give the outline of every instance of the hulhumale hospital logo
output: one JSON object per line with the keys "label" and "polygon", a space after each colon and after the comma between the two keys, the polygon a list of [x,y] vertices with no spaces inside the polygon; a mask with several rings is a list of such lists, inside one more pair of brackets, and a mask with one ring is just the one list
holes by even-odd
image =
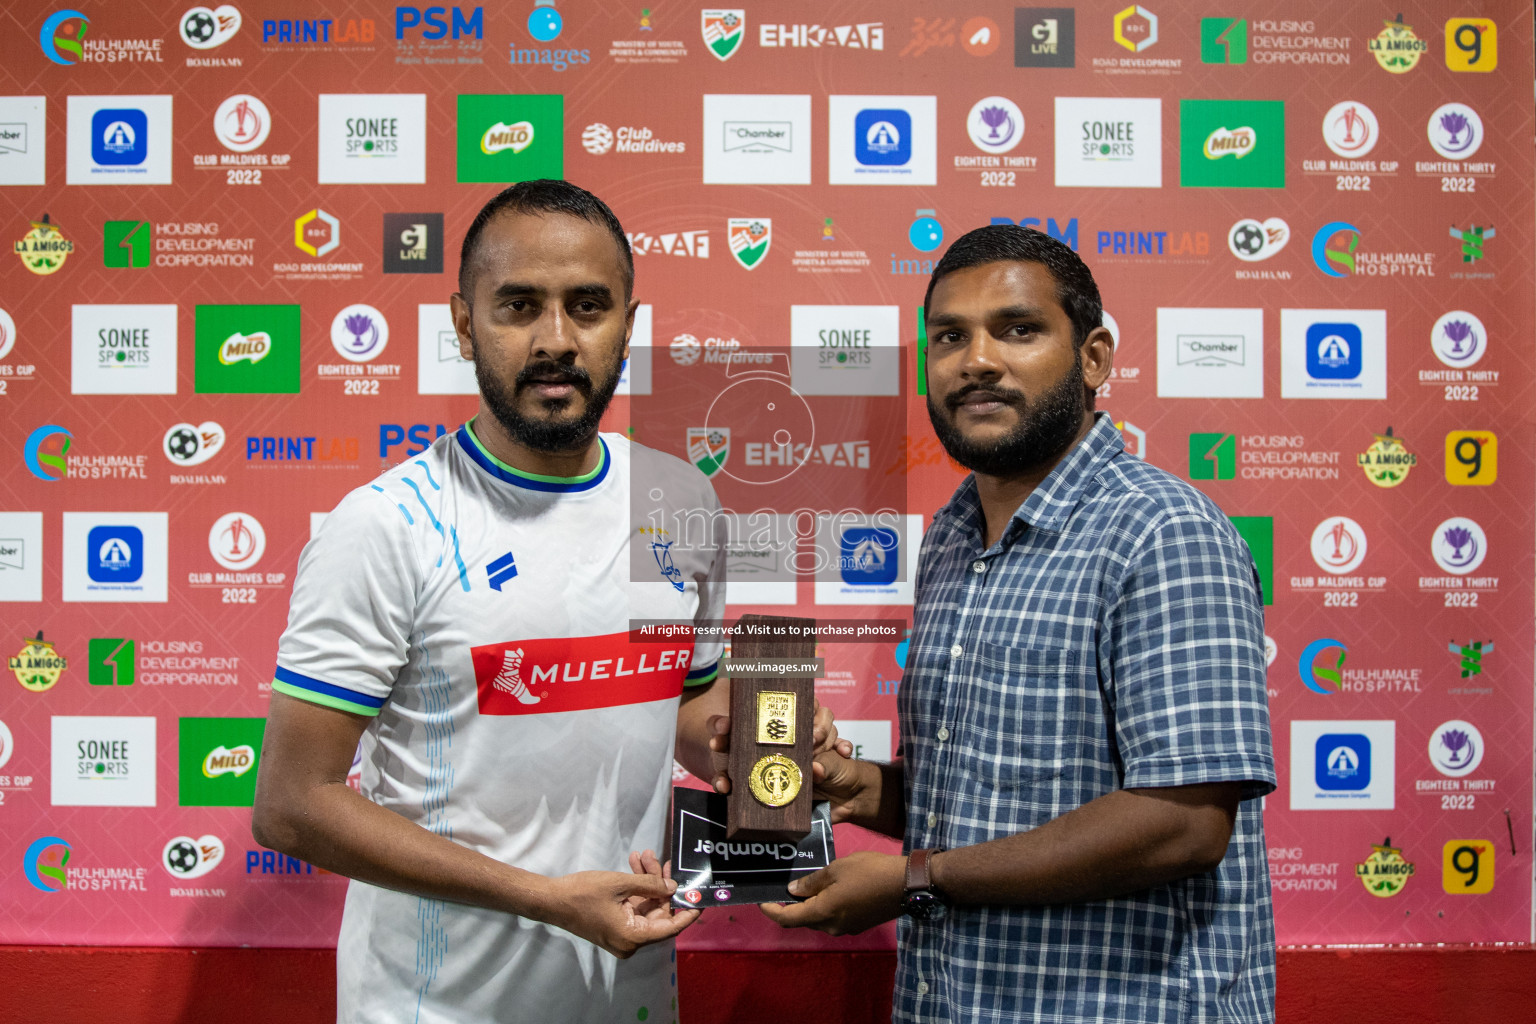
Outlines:
{"label": "hulhumale hospital logo", "polygon": [[1348,222],[1330,222],[1317,231],[1312,241],[1311,252],[1315,264],[1321,272],[1330,277],[1339,278],[1353,275],[1356,269],[1355,252],[1361,240],[1360,230]]}
{"label": "hulhumale hospital logo", "polygon": [[[1328,638],[1320,638],[1309,643],[1300,656],[1298,666],[1301,679],[1308,690],[1316,694],[1331,695],[1338,691],[1342,677],[1342,670],[1348,650],[1342,642]],[[1319,656],[1327,652],[1327,658],[1319,664]]]}
{"label": "hulhumale hospital logo", "polygon": [[67,867],[72,847],[66,840],[51,835],[36,839],[24,853],[23,866],[26,878],[33,887],[43,892],[54,893],[62,891],[68,887]]}
{"label": "hulhumale hospital logo", "polygon": [[[27,468],[35,477],[47,481],[54,482],[64,479],[68,474],[68,454],[73,434],[65,428],[55,425],[44,425],[34,430],[28,437],[24,445],[24,460]],[[62,437],[58,455],[43,452],[43,446],[56,437]]]}
{"label": "hulhumale hospital logo", "polygon": [[39,44],[45,56],[54,63],[67,66],[74,65],[83,59],[83,48],[82,41],[89,24],[89,19],[81,12],[71,9],[64,9],[54,13],[44,23],[39,34]]}

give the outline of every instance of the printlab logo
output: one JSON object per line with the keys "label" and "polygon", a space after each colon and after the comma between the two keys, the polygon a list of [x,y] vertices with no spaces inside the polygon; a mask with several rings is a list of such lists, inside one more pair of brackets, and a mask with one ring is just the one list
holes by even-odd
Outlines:
{"label": "printlab logo", "polygon": [[39,44],[44,55],[54,63],[68,66],[73,65],[83,60],[83,39],[89,26],[89,19],[81,12],[69,8],[54,13],[45,20],[39,33]]}
{"label": "printlab logo", "polygon": [[755,269],[768,253],[772,238],[772,223],[770,218],[729,218],[727,226],[729,248],[734,259],[746,270]]}
{"label": "printlab logo", "polygon": [[1431,346],[1436,358],[1446,366],[1459,368],[1470,367],[1480,361],[1486,351],[1488,335],[1486,329],[1479,318],[1469,312],[1457,310],[1442,315],[1433,326],[1431,336]]}
{"label": "printlab logo", "polygon": [[1356,101],[1346,101],[1335,104],[1325,115],[1322,128],[1325,143],[1338,156],[1348,158],[1362,158],[1374,149],[1379,137],[1379,127],[1376,117],[1369,107]]}
{"label": "printlab logo", "polygon": [[1457,575],[1466,575],[1474,571],[1482,564],[1488,553],[1488,540],[1482,528],[1474,521],[1466,517],[1453,517],[1444,521],[1436,527],[1431,539],[1431,551],[1436,562],[1444,571]]}
{"label": "printlab logo", "polygon": [[1277,217],[1271,217],[1262,221],[1252,218],[1245,218],[1236,222],[1228,232],[1229,249],[1237,258],[1246,262],[1256,262],[1269,259],[1284,248],[1290,237],[1290,230],[1287,222]]}
{"label": "printlab logo", "polygon": [[330,330],[330,336],[334,349],[344,358],[352,362],[369,362],[383,352],[389,340],[389,326],[382,313],[374,307],[364,304],[353,304],[342,309],[333,319]]}
{"label": "printlab logo", "polygon": [[1466,644],[1458,644],[1453,640],[1448,643],[1448,652],[1459,659],[1460,678],[1464,679],[1480,675],[1483,671],[1483,657],[1494,652],[1495,644],[1491,641],[1473,641]]}
{"label": "printlab logo", "polygon": [[208,540],[209,551],[217,562],[226,569],[237,571],[248,569],[257,564],[265,551],[266,539],[263,527],[254,517],[242,512],[230,512],[218,518],[209,531]]}
{"label": "printlab logo", "polygon": [[1326,224],[1315,233],[1311,246],[1312,257],[1317,268],[1326,276],[1340,278],[1353,275],[1356,270],[1355,253],[1362,238],[1359,228],[1347,222],[1336,221]]}
{"label": "printlab logo", "polygon": [[1309,691],[1322,695],[1331,695],[1338,692],[1342,679],[1342,673],[1347,654],[1347,647],[1340,641],[1328,638],[1313,640],[1306,646],[1299,658],[1298,667],[1301,680]]}
{"label": "printlab logo", "polygon": [[1025,126],[1024,117],[1019,107],[1010,100],[999,96],[990,96],[975,103],[967,116],[967,130],[973,144],[983,152],[993,154],[1007,153],[1016,147],[1023,137]]}
{"label": "printlab logo", "polygon": [[172,876],[181,879],[194,879],[207,874],[224,860],[225,848],[222,840],[210,833],[199,837],[177,836],[167,842],[162,850],[161,864]]}
{"label": "printlab logo", "polygon": [[1472,223],[1465,230],[1452,226],[1449,230],[1450,237],[1461,243],[1460,251],[1463,263],[1472,264],[1484,257],[1484,243],[1496,237],[1496,230],[1491,226],[1481,227]]}
{"label": "printlab logo", "polygon": [[1492,72],[1497,66],[1497,24],[1487,18],[1453,18],[1447,20],[1445,28],[1445,56],[1447,67],[1455,72]]}
{"label": "printlab logo", "polygon": [[1355,520],[1344,516],[1334,516],[1323,520],[1314,530],[1310,543],[1311,554],[1319,568],[1329,573],[1337,575],[1349,573],[1360,565],[1366,555],[1367,543],[1365,531]]}
{"label": "printlab logo", "polygon": [[173,425],[164,435],[162,447],[167,459],[179,466],[194,466],[207,461],[223,448],[226,435],[221,425],[214,421],[205,421],[197,425],[184,422]]}
{"label": "printlab logo", "polygon": [[1431,114],[1427,128],[1428,139],[1431,145],[1440,156],[1452,160],[1464,160],[1476,153],[1482,144],[1484,136],[1483,122],[1477,113],[1467,105],[1453,102],[1442,105]]}
{"label": "printlab logo", "polygon": [[701,34],[709,52],[722,62],[728,60],[737,53],[744,39],[745,25],[745,9],[702,9],[701,14]]}
{"label": "printlab logo", "polygon": [[1072,68],[1075,62],[1075,8],[1015,8],[1015,47],[1014,62],[1016,67]]}
{"label": "printlab logo", "polygon": [[241,26],[241,15],[233,5],[224,4],[212,9],[201,6],[191,8],[182,17],[179,27],[180,37],[190,47],[200,50],[216,48],[235,36]]}
{"label": "printlab logo", "polygon": [[109,268],[144,268],[150,265],[153,232],[150,221],[105,221],[103,227],[103,265]]}
{"label": "printlab logo", "polygon": [[1445,444],[1445,462],[1447,483],[1460,486],[1489,486],[1497,480],[1498,462],[1498,448],[1497,435],[1490,431],[1452,431],[1447,434]]}
{"label": "printlab logo", "polygon": [[1180,185],[1187,187],[1285,188],[1285,104],[1280,101],[1221,100],[1181,100],[1180,105]]}
{"label": "printlab logo", "polygon": [[416,273],[428,273],[435,274],[443,272],[443,230],[444,215],[440,213],[385,213],[382,269],[385,274]]}
{"label": "printlab logo", "polygon": [[1200,51],[1202,63],[1211,64],[1234,65],[1246,64],[1248,60],[1248,24],[1246,19],[1220,18],[1202,18],[1200,25]]}
{"label": "printlab logo", "polygon": [[62,838],[46,835],[35,840],[28,846],[23,858],[23,870],[28,881],[34,888],[47,893],[58,893],[68,888],[68,865],[72,850],[71,844]]}
{"label": "printlab logo", "polygon": [[1482,762],[1485,751],[1483,737],[1479,730],[1467,721],[1453,720],[1441,724],[1431,735],[1428,747],[1430,761],[1437,771],[1444,776],[1458,778],[1471,774]]}
{"label": "printlab logo", "polygon": [[1130,51],[1139,53],[1155,45],[1158,40],[1158,16],[1146,8],[1138,5],[1132,5],[1118,12],[1113,19],[1113,35],[1115,42]]}
{"label": "printlab logo", "polygon": [[216,112],[214,122],[215,134],[222,145],[231,151],[243,153],[258,149],[266,140],[271,130],[271,115],[265,104],[256,97],[246,94],[238,94],[225,99]]}

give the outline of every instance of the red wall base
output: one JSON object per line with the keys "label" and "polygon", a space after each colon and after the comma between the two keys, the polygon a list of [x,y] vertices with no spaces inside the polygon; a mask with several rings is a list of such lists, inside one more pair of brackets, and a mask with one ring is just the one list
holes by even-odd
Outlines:
{"label": "red wall base", "polygon": [[[0,1023],[13,1024],[66,1021],[70,1024],[173,1024],[218,1020],[219,1024],[330,1024],[334,1019],[334,953],[328,950],[166,949],[67,947],[0,947]],[[1455,1020],[1501,1022],[1536,1018],[1536,950],[1462,947],[1355,951],[1283,950],[1279,956],[1279,1024],[1335,1024],[1339,1021],[1390,1021],[1394,1024],[1440,1024]],[[683,953],[679,955],[680,1004],[687,1024],[780,1024],[794,1020],[822,1020],[861,1024],[888,1022],[895,955],[887,953]]]}

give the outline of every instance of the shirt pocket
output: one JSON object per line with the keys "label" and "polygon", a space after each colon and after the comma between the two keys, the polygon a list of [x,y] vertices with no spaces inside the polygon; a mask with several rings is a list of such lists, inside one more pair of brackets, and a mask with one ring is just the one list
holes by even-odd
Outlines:
{"label": "shirt pocket", "polygon": [[966,682],[963,720],[967,738],[961,746],[971,762],[969,767],[983,784],[995,790],[1010,790],[1063,775],[1079,759],[1085,734],[1097,713],[1097,687],[1086,693],[1079,652],[1067,649],[1017,648],[981,642]]}

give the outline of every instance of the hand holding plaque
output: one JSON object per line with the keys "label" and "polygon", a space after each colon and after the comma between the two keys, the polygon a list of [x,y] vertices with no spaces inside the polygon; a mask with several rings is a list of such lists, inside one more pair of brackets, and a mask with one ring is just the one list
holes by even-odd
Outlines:
{"label": "hand holding plaque", "polygon": [[[729,771],[732,782],[727,820],[730,838],[783,839],[798,840],[811,830],[813,721],[815,704],[814,674],[731,673],[731,723]],[[766,663],[794,660],[815,661],[815,621],[807,618],[749,615],[739,620],[731,643],[732,663],[756,660]]]}

